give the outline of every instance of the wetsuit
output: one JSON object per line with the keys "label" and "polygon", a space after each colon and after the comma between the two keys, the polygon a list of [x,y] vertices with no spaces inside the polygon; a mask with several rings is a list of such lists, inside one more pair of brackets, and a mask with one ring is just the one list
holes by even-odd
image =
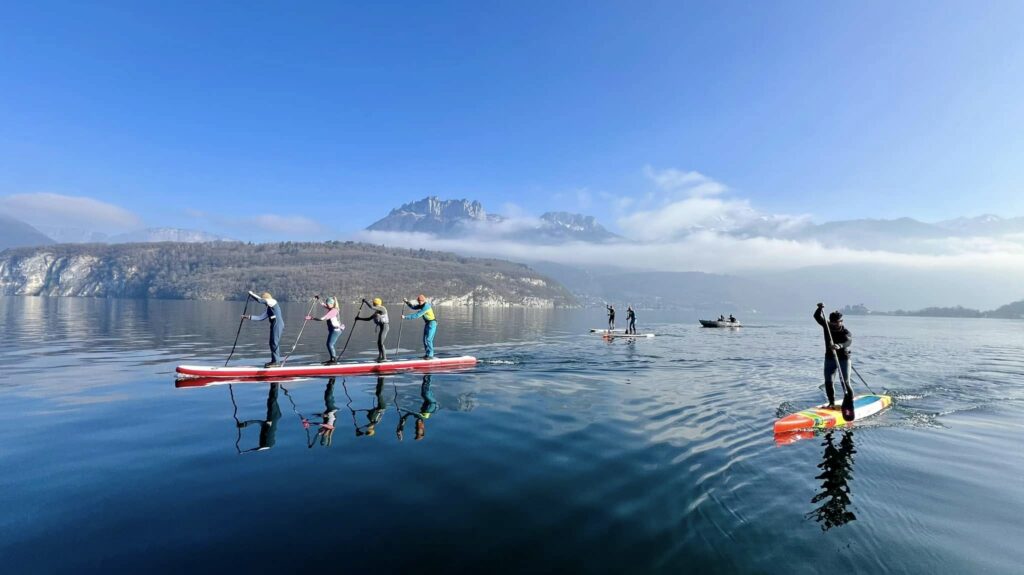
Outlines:
{"label": "wetsuit", "polygon": [[424,359],[434,359],[434,349],[433,342],[437,327],[437,321],[430,302],[429,301],[422,304],[414,304],[406,302],[409,308],[418,312],[403,316],[404,319],[413,319],[422,318],[424,320],[423,343],[425,351]]}
{"label": "wetsuit", "polygon": [[278,301],[272,298],[265,299],[250,293],[258,302],[266,305],[266,311],[262,314],[258,316],[254,315],[249,315],[249,319],[253,321],[258,321],[269,320],[270,324],[270,334],[269,343],[271,354],[271,364],[275,364],[280,362],[280,341],[283,334],[284,326],[283,316]]}
{"label": "wetsuit", "polygon": [[[814,319],[823,329],[825,349],[824,372],[824,379],[825,391],[830,406],[835,404],[835,394],[833,386],[833,376],[837,368],[841,369],[843,380],[848,381],[850,364],[849,349],[852,343],[852,335],[845,327],[837,328],[830,326],[824,316],[823,308],[817,308],[814,314]],[[831,342],[839,346],[834,355],[830,343],[830,331],[831,333]],[[835,363],[837,356],[839,364]]]}
{"label": "wetsuit", "polygon": [[636,319],[635,315],[635,311],[631,308],[627,308],[627,321],[628,323],[626,333],[631,334],[636,334],[635,323]]}
{"label": "wetsuit", "polygon": [[382,305],[375,306],[364,300],[364,303],[368,304],[370,308],[371,314],[366,317],[357,317],[356,321],[367,321],[372,320],[376,326],[377,330],[377,334],[378,362],[386,360],[385,342],[389,329],[389,320],[387,308]]}
{"label": "wetsuit", "polygon": [[605,305],[608,311],[608,331],[614,330],[615,324],[615,311],[613,307],[609,305]]}

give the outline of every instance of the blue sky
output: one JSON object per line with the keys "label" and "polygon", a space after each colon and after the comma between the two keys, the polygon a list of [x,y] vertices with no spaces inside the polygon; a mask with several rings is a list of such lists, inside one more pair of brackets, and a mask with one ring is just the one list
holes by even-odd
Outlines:
{"label": "blue sky", "polygon": [[477,198],[494,212],[510,203],[534,214],[556,208],[593,214],[612,228],[629,216],[614,198],[640,198],[657,190],[649,174],[663,170],[697,171],[728,189],[721,196],[747,201],[764,214],[809,214],[816,220],[909,216],[928,221],[984,213],[1024,216],[1024,34],[1024,3],[1004,2],[776,2],[582,2],[280,3],[248,2],[102,3],[21,2],[5,6],[0,28],[0,196],[47,193],[83,197],[121,208],[146,224],[205,228],[252,240],[302,236],[295,229],[315,222],[321,235],[344,234],[363,227],[401,203],[430,195]]}

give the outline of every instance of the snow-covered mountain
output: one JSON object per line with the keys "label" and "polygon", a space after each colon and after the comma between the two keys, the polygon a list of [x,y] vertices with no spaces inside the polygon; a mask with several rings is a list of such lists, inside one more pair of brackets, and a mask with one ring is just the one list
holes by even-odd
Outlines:
{"label": "snow-covered mountain", "polygon": [[105,241],[109,243],[161,242],[181,242],[190,243],[216,241],[231,241],[230,239],[203,231],[164,227],[158,227],[134,231],[111,236]]}
{"label": "snow-covered mountain", "polygon": [[445,200],[432,196],[394,208],[388,215],[367,227],[369,231],[425,233],[441,237],[461,237],[476,235],[534,243],[546,243],[566,241],[580,241],[597,242],[610,240],[618,237],[599,224],[594,217],[566,212],[548,212],[538,218],[508,217],[487,213],[480,202],[463,199]]}

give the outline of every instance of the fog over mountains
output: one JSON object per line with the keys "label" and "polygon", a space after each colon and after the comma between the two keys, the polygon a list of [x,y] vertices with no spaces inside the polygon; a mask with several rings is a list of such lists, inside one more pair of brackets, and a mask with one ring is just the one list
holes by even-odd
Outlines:
{"label": "fog over mountains", "polygon": [[[477,200],[428,197],[396,207],[359,233],[335,232],[338,239],[358,239],[379,245],[447,251],[469,256],[494,257],[528,264],[569,287],[582,302],[620,301],[651,307],[674,307],[715,312],[760,310],[797,311],[809,301],[825,300],[831,305],[864,304],[875,310],[914,309],[961,305],[987,310],[1024,297],[1024,218],[988,214],[929,223],[913,219],[857,219],[816,223],[808,216],[764,213],[752,207],[746,200],[728,198],[724,187],[700,174],[668,171],[650,173],[663,195],[603,199],[616,207],[616,226],[622,233],[613,233],[593,216],[561,211],[533,215],[491,213]],[[54,216],[43,229],[23,222],[33,211],[24,208],[17,219],[3,215],[0,248],[64,243],[197,242],[226,239],[200,230],[140,227],[141,218],[112,206],[103,206],[123,229],[107,232],[60,225],[61,219]],[[99,209],[82,199],[78,211]]]}
{"label": "fog over mountains", "polygon": [[691,194],[657,209],[635,211],[620,218],[619,226],[639,232],[632,238],[612,234],[592,217],[566,213],[549,214],[511,226],[508,219],[488,213],[478,201],[429,198],[405,205],[368,227],[362,238],[385,245],[426,247],[467,254],[501,257],[528,264],[568,286],[583,301],[629,301],[640,305],[728,311],[763,310],[794,311],[806,307],[806,301],[826,300],[837,306],[864,302],[874,309],[914,309],[931,306],[966,305],[991,308],[1024,297],[1024,247],[1024,219],[986,215],[929,223],[910,218],[845,220],[816,224],[807,217],[756,213],[747,203]]}

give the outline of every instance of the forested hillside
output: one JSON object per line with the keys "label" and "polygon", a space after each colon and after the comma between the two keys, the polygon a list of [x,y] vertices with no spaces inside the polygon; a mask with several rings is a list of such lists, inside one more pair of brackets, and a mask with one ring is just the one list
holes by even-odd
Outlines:
{"label": "forested hillside", "polygon": [[561,285],[523,265],[500,260],[461,257],[450,253],[400,249],[353,242],[251,244],[238,242],[129,244],[65,244],[33,248],[17,248],[0,252],[0,295],[32,295],[224,300],[243,299],[247,290],[269,291],[282,300],[302,300],[316,293],[336,295],[350,302],[362,297],[379,296],[391,301],[425,292],[439,303],[489,305],[519,305],[539,307],[572,305],[572,298]]}

